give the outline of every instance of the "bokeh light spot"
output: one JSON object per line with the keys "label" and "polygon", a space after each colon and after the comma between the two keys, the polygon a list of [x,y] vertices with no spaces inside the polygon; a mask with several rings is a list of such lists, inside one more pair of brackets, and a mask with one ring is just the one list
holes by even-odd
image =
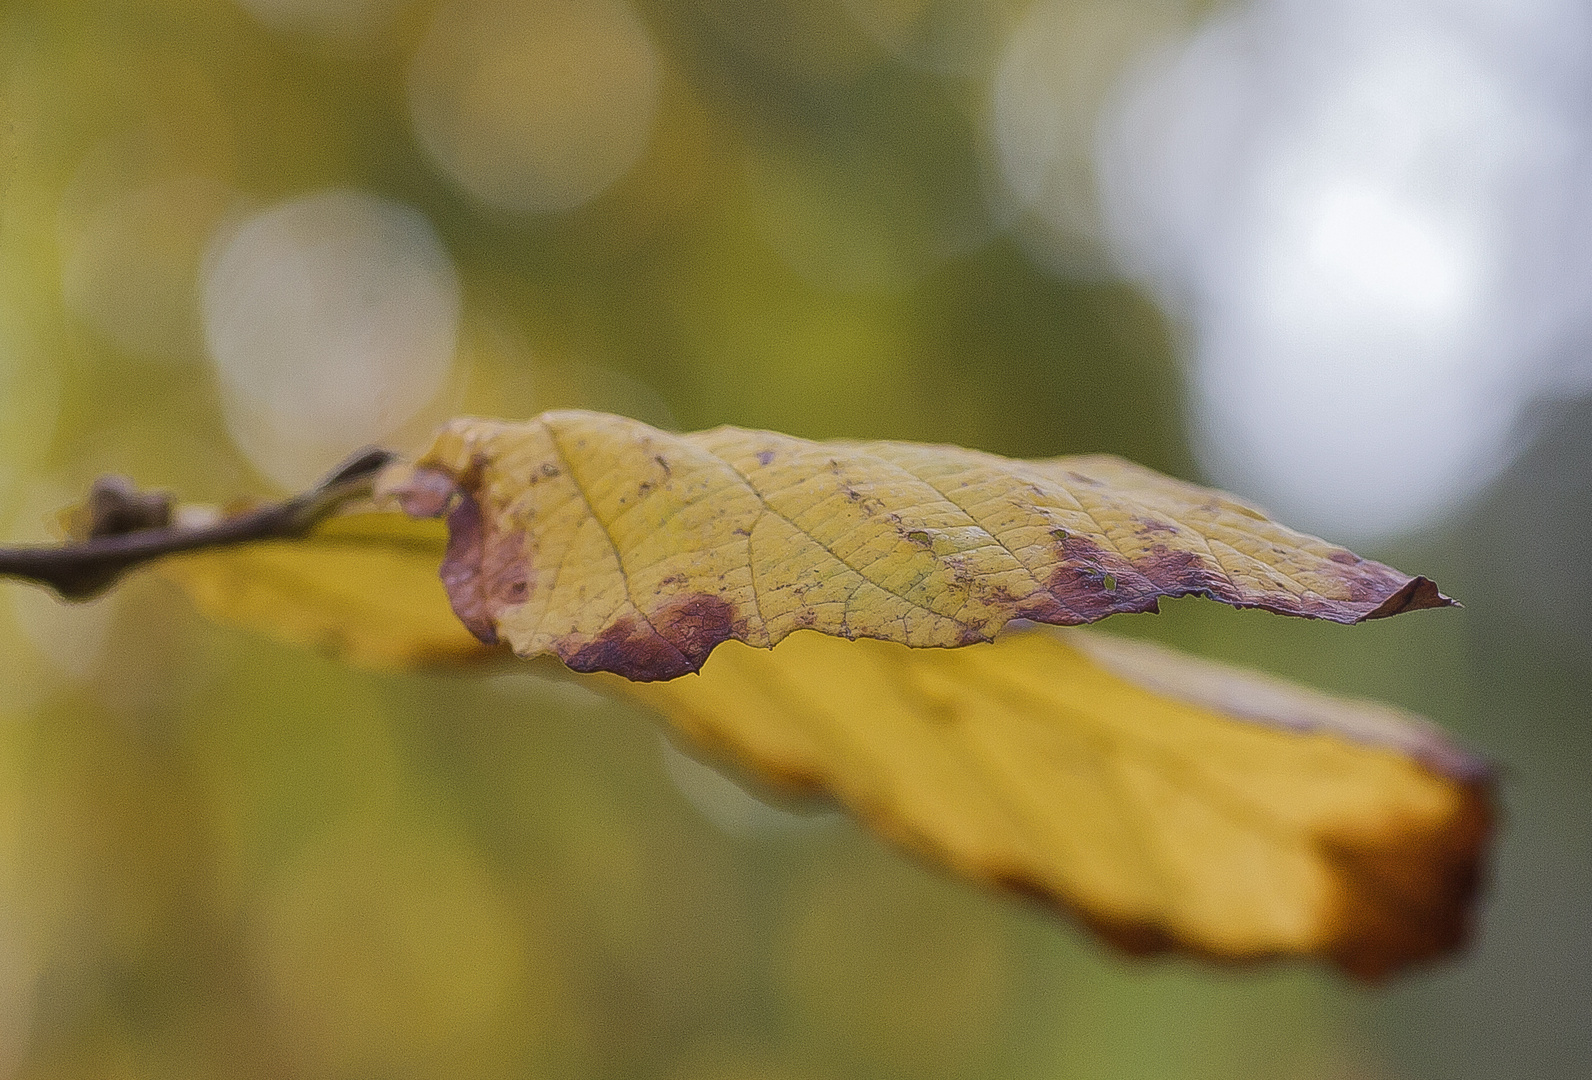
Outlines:
{"label": "bokeh light spot", "polygon": [[1160,0],[1130,4],[1109,3],[1104,0],[1039,0],[1018,23],[1001,54],[991,86],[991,132],[1008,215],[1018,215],[1031,247],[1043,262],[1069,272],[1095,268],[1099,260],[1100,228],[1096,198],[1094,157],[1097,116],[1125,64],[1148,43],[1169,35],[1182,15],[1178,5]]}
{"label": "bokeh light spot", "polygon": [[645,150],[657,105],[658,79],[654,49],[644,27],[624,0],[540,0],[519,4],[466,0],[439,10],[410,70],[409,101],[416,138],[438,168],[454,183],[488,207],[519,214],[558,213],[586,203],[625,173]]}
{"label": "bokeh light spot", "polygon": [[304,486],[354,448],[380,440],[421,411],[443,388],[453,361],[460,306],[459,284],[452,263],[425,218],[404,206],[355,191],[330,190],[267,209],[219,237],[204,273],[202,298],[205,338],[222,388],[231,436],[258,470],[284,487]]}
{"label": "bokeh light spot", "polygon": [[1592,226],[1585,196],[1592,153],[1583,98],[1566,92],[1565,73],[1588,70],[1585,60],[1560,55],[1559,35],[1527,18],[1496,32],[1458,10],[1405,2],[1381,7],[1292,5],[1273,0],[1228,15],[1140,68],[1108,121],[1099,165],[1108,229],[1120,265],[1144,279],[1191,328],[1196,446],[1215,481],[1252,495],[1303,527],[1361,543],[1432,525],[1477,494],[1522,446],[1527,403],[1554,388],[1592,312],[1585,282],[1592,271],[1583,237]]}

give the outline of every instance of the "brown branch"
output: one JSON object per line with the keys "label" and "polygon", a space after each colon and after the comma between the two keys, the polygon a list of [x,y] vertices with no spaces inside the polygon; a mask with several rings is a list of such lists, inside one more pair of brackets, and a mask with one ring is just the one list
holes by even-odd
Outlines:
{"label": "brown branch", "polygon": [[270,539],[300,538],[350,500],[369,495],[376,473],[395,458],[386,450],[370,449],[357,453],[309,491],[283,501],[200,525],[171,524],[168,505],[162,497],[138,493],[114,478],[96,484],[86,509],[90,519],[86,538],[61,544],[0,548],[0,577],[13,577],[48,586],[64,599],[87,600],[109,588],[123,573],[146,562],[172,554]]}

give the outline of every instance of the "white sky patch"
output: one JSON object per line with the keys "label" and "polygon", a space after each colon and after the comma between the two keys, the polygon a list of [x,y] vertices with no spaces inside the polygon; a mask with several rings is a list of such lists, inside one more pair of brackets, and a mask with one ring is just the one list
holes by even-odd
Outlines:
{"label": "white sky patch", "polygon": [[1580,352],[1592,314],[1592,138],[1592,58],[1585,48],[1588,11],[1556,0],[1457,3],[1261,0],[1142,64],[1103,121],[1097,159],[1108,234],[1118,263],[1147,282],[1188,328],[1192,348],[1195,427],[1200,453],[1217,481],[1244,491],[1306,527],[1361,541],[1429,525],[1487,485],[1523,442],[1522,415],[1532,399],[1576,386],[1588,370]]}
{"label": "white sky patch", "polygon": [[272,207],[217,236],[201,277],[205,340],[220,383],[232,439],[261,473],[289,490],[305,486],[356,448],[381,441],[425,409],[445,386],[453,364],[460,311],[460,288],[453,264],[427,221],[417,212],[393,202],[351,190],[329,190]]}

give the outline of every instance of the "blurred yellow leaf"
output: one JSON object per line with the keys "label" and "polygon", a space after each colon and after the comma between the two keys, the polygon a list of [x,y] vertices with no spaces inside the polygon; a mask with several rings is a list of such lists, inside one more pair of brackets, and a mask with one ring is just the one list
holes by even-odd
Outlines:
{"label": "blurred yellow leaf", "polygon": [[[770,651],[731,642],[715,650],[700,672],[666,681],[636,682],[605,673],[584,677],[661,713],[687,735],[769,781],[827,791],[886,836],[966,876],[1056,902],[1130,951],[1170,947],[1222,960],[1313,954],[1369,978],[1449,950],[1464,940],[1491,821],[1487,770],[1422,720],[1390,708],[1336,699],[1249,673],[1090,631],[1011,628],[993,643],[946,651],[800,632]],[[229,549],[169,562],[169,572],[211,614],[378,667],[470,660],[504,655],[463,632],[435,575],[445,544],[439,522],[361,513],[324,524],[307,540]]]}
{"label": "blurred yellow leaf", "polygon": [[698,675],[645,684],[600,674],[603,685],[653,707],[693,738],[776,784],[830,792],[882,834],[971,878],[1019,890],[1063,906],[1130,952],[1172,948],[1229,961],[1298,954],[1329,958],[1357,976],[1379,977],[1407,963],[1440,955],[1464,941],[1490,823],[1488,771],[1424,721],[1390,707],[1333,698],[1269,678],[1096,632],[1032,628],[957,650],[912,650],[896,643],[796,633],[770,652],[731,642],[715,651]]}
{"label": "blurred yellow leaf", "polygon": [[159,564],[163,574],[181,586],[204,613],[219,621],[247,626],[285,640],[330,652],[362,667],[389,668],[462,661],[484,656],[489,650],[451,616],[437,570],[446,546],[446,529],[440,521],[411,521],[391,513],[355,513],[329,519],[303,540],[275,540],[182,555]]}
{"label": "blurred yellow leaf", "polygon": [[768,648],[798,629],[926,646],[957,646],[990,640],[1014,618],[1057,624],[1087,624],[1114,613],[1154,610],[1160,597],[1199,593],[1238,606],[1350,623],[1450,602],[1434,585],[1287,528],[1226,494],[1180,482],[1110,456],[1020,461],[953,447],[898,443],[816,443],[774,433],[728,428],[677,436],[619,416],[565,410],[520,423],[465,419],[447,425],[415,464],[388,475],[384,487],[415,515],[449,514],[452,539],[442,571],[456,613],[483,641],[505,640],[523,657],[550,652],[578,671],[610,671],[635,680],[669,679],[699,669],[713,648],[727,639]]}

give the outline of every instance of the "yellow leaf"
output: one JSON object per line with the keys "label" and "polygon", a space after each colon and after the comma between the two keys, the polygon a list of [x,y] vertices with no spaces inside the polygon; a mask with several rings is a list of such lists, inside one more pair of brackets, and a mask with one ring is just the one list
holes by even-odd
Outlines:
{"label": "yellow leaf", "polygon": [[895,643],[796,633],[770,652],[731,642],[715,652],[699,674],[650,684],[597,675],[607,687],[651,706],[692,737],[775,784],[830,792],[882,834],[967,876],[1058,903],[1130,952],[1173,948],[1228,961],[1301,954],[1328,958],[1354,974],[1373,978],[1456,947],[1465,937],[1491,817],[1487,770],[1421,719],[1385,706],[1347,701],[1153,646],[1088,632],[1034,628],[959,650],[914,650]]}
{"label": "yellow leaf", "polygon": [[363,667],[400,668],[423,664],[465,661],[483,657],[489,651],[451,615],[437,569],[445,552],[446,530],[440,521],[411,521],[393,513],[357,513],[329,519],[301,540],[275,540],[182,555],[159,564],[163,574],[181,586],[203,612],[218,621],[243,625],[294,643],[322,649]]}
{"label": "yellow leaf", "polygon": [[[827,791],[887,836],[971,878],[1045,897],[1132,951],[1167,947],[1225,960],[1313,954],[1369,978],[1450,950],[1464,939],[1491,821],[1487,770],[1418,718],[1384,707],[1338,700],[1255,675],[1091,632],[1028,626],[961,649],[915,649],[899,642],[789,632],[775,649],[722,642],[698,673],[643,683],[600,672],[586,677],[657,710],[688,735],[769,780]],[[693,470],[692,442],[608,417],[561,413],[531,439],[523,426],[455,425],[461,459],[432,455],[388,484],[413,511],[452,506],[450,538],[437,521],[364,513],[325,522],[307,539],[225,549],[170,561],[168,571],[212,614],[379,667],[503,656],[463,630],[436,575],[439,563],[463,616],[524,646],[561,610],[595,641],[632,600],[630,579],[612,568],[644,566],[662,596],[676,574],[701,589],[751,579],[753,567],[738,565],[763,517],[739,530]],[[1101,457],[1028,465],[953,450],[876,444],[864,454],[729,430],[709,434],[773,453],[820,455],[814,505],[834,514],[897,490],[845,477],[888,454],[970,464],[996,478],[1075,473],[1101,484],[1090,510],[1098,520],[1202,521],[1207,547],[1273,544],[1268,563],[1311,590],[1264,592],[1240,574],[1224,587],[1229,601],[1350,619],[1439,598],[1434,588],[1283,529],[1230,500]],[[959,557],[932,550],[952,515],[936,505],[862,511],[818,553],[869,543],[880,517],[899,533],[928,532],[935,567],[982,566],[1013,534],[993,522],[998,493],[977,504],[989,541],[971,543],[976,525],[961,526]],[[660,487],[673,502],[600,519],[589,509],[629,499],[639,453],[664,474]],[[910,636],[928,622],[865,623],[867,604],[851,602],[839,631]],[[665,545],[704,540],[664,566],[619,561],[618,551],[646,550],[649,532]],[[1125,579],[1177,548],[1110,555],[1099,544],[1093,557]],[[872,598],[918,594],[875,584],[873,565],[830,571]],[[1076,582],[1067,535],[1048,551],[1054,580]],[[611,433],[630,461],[605,459],[586,424]],[[1078,607],[1119,599],[1105,584],[1067,594]],[[1183,586],[1145,574],[1140,607]],[[1033,505],[1071,489],[1025,481]],[[967,592],[995,610],[1000,604],[970,571]],[[557,459],[538,457],[567,419]],[[748,599],[768,614],[768,592],[752,591]],[[524,611],[540,595],[541,624]],[[1116,526],[1078,538],[1124,536]]]}
{"label": "yellow leaf", "polygon": [[610,671],[635,680],[669,679],[699,669],[713,648],[727,639],[768,648],[798,629],[926,646],[957,646],[990,640],[1013,619],[1081,625],[1114,613],[1154,610],[1160,597],[1198,593],[1239,606],[1348,623],[1451,602],[1431,584],[1284,527],[1229,495],[1189,485],[1106,455],[1023,462],[959,448],[901,443],[816,443],[778,434],[729,428],[676,436],[621,417],[567,410],[518,424],[466,419],[448,424],[414,466],[387,475],[384,488],[415,515],[449,513],[452,541],[442,573],[457,615],[483,641],[506,640],[522,657],[550,652],[577,671]]}

